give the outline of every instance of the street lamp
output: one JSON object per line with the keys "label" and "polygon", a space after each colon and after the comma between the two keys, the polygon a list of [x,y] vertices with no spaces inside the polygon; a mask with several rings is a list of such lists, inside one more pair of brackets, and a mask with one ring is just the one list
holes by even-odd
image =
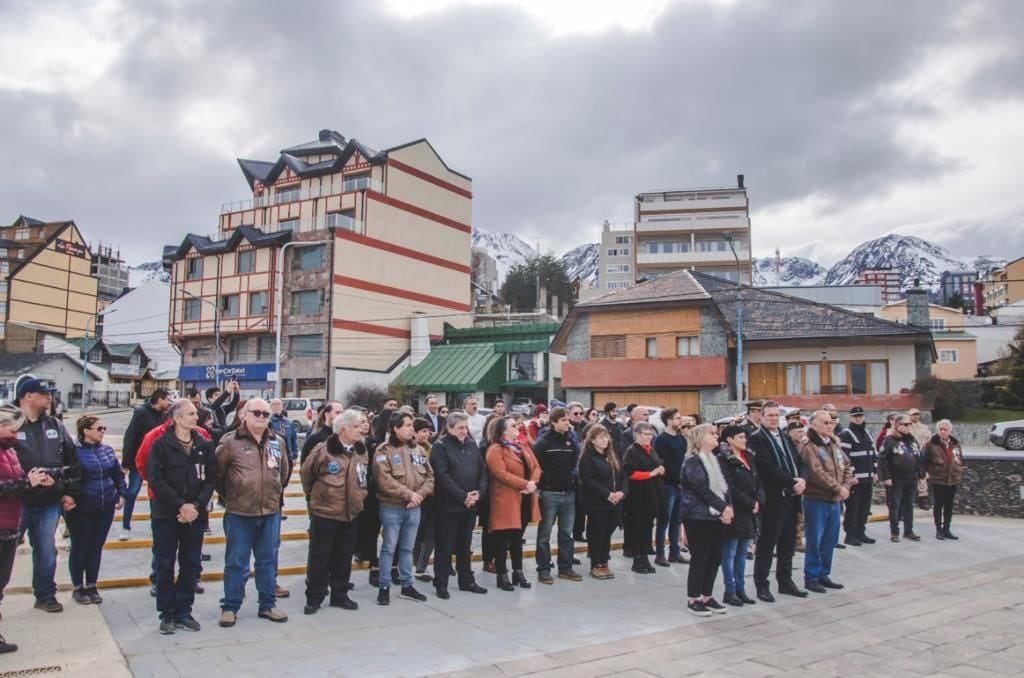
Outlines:
{"label": "street lamp", "polygon": [[[277,263],[278,274],[275,286],[276,307],[275,322],[275,396],[282,397],[280,368],[282,349],[281,345],[282,335],[283,295],[284,261],[284,255],[287,248],[292,246],[301,247],[327,245],[332,244],[333,240],[299,241],[291,241],[284,244],[278,252]],[[333,237],[333,230],[330,231]]]}
{"label": "street lamp", "polygon": [[219,320],[219,305],[206,299],[195,295],[182,288],[182,293],[212,307],[214,311],[214,323],[215,345],[214,349],[215,367],[213,382],[216,387],[219,383],[220,369],[220,343]]}
{"label": "street lamp", "polygon": [[740,263],[732,234],[724,231],[723,237],[728,244],[736,261],[737,277],[737,298],[736,315],[737,337],[737,357],[736,380],[737,397],[741,401],[745,400],[745,386],[743,362],[743,318],[742,295],[742,285]]}
{"label": "street lamp", "polygon": [[90,348],[88,344],[90,322],[95,327],[96,318],[115,313],[119,309],[108,309],[87,318],[85,330],[85,342],[83,345],[83,352],[84,356],[83,361],[82,398],[82,408],[83,410],[87,407],[88,375],[88,370],[89,354]]}

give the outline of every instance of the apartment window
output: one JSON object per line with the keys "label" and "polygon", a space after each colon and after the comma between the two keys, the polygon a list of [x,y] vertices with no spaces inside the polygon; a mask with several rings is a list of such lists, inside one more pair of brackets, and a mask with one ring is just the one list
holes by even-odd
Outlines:
{"label": "apartment window", "polygon": [[233,295],[226,295],[221,297],[221,317],[228,318],[235,318],[239,316],[240,306],[240,295],[235,294]]}
{"label": "apartment window", "polygon": [[279,230],[284,231],[298,231],[300,221],[297,217],[293,219],[290,219],[278,222],[278,226]]}
{"label": "apartment window", "polygon": [[605,268],[607,273],[629,273],[631,270],[631,264],[618,264],[616,265],[609,265]]}
{"label": "apartment window", "polygon": [[519,353],[509,354],[509,372],[508,379],[511,381],[523,380],[536,381],[538,377],[537,366],[537,353],[529,352],[524,353]]}
{"label": "apartment window", "polygon": [[607,336],[595,336],[591,337],[591,359],[599,359],[624,358],[626,354],[626,340],[625,335],[609,335]]}
{"label": "apartment window", "polygon": [[248,337],[237,337],[229,339],[228,350],[228,358],[230,362],[237,362],[242,361],[248,358]]}
{"label": "apartment window", "polygon": [[345,210],[340,212],[335,212],[327,214],[326,219],[326,223],[328,227],[341,228],[348,230],[355,230],[355,221],[354,210]]}
{"label": "apartment window", "polygon": [[25,227],[22,227],[15,230],[15,240],[24,240],[29,238],[29,229]]}
{"label": "apartment window", "polygon": [[625,289],[631,286],[631,283],[628,281],[608,281],[606,284],[606,289]]}
{"label": "apartment window", "polygon": [[275,360],[275,338],[272,336],[264,336],[258,338],[257,347],[257,359],[261,361]]}
{"label": "apartment window", "polygon": [[345,178],[343,185],[343,192],[350,192],[370,188],[371,182],[370,173]]}
{"label": "apartment window", "polygon": [[195,347],[191,349],[191,358],[206,358],[211,355],[212,351],[211,347],[207,346],[200,347]]}
{"label": "apartment window", "polygon": [[939,361],[941,363],[958,363],[958,349],[943,349],[938,351]]}
{"label": "apartment window", "polygon": [[647,358],[657,358],[657,338],[646,338],[645,343],[645,352]]}
{"label": "apartment window", "polygon": [[607,256],[611,257],[620,256],[631,256],[631,248],[625,247],[627,248],[609,248],[607,251]]}
{"label": "apartment window", "polygon": [[625,245],[631,244],[632,240],[632,236],[628,235],[622,236],[615,236],[615,244],[619,245],[620,244],[627,244]]}
{"label": "apartment window", "polygon": [[200,300],[196,299],[186,299],[184,302],[184,321],[196,321],[200,320],[201,309],[200,304]]}
{"label": "apartment window", "polygon": [[103,356],[102,349],[98,348],[93,348],[89,353],[88,357],[90,362],[97,363],[102,362]]}
{"label": "apartment window", "polygon": [[940,331],[945,329],[945,318],[930,318],[930,329]]}
{"label": "apartment window", "polygon": [[318,358],[322,355],[323,334],[311,334],[309,335],[294,335],[290,337],[290,355],[294,358]]}
{"label": "apartment window", "polygon": [[7,258],[8,254],[8,250],[5,248],[0,248],[0,258]]}
{"label": "apartment window", "polygon": [[319,246],[303,247],[296,250],[293,255],[292,262],[292,270],[303,271],[320,269],[324,266],[325,252],[325,247],[321,245]]}
{"label": "apartment window", "polygon": [[200,256],[187,259],[186,264],[186,279],[191,280],[199,279],[203,277],[203,260]]}
{"label": "apartment window", "polygon": [[297,184],[290,186],[277,187],[275,202],[280,203],[296,201],[300,199],[301,195],[300,185]]}
{"label": "apartment window", "polygon": [[700,342],[699,337],[677,337],[676,342],[676,355],[679,357],[696,356],[700,355]]}
{"label": "apartment window", "polygon": [[323,290],[305,290],[291,293],[291,314],[320,314],[324,295]]}
{"label": "apartment window", "polygon": [[267,292],[263,291],[259,292],[253,292],[249,293],[248,306],[248,316],[255,316],[264,315],[267,311]]}
{"label": "apartment window", "polygon": [[238,274],[251,273],[255,271],[255,264],[256,254],[254,250],[240,251],[236,255],[236,271]]}
{"label": "apartment window", "polygon": [[139,367],[141,362],[141,357],[137,352],[130,355],[129,364],[135,367]]}
{"label": "apartment window", "polygon": [[6,316],[7,309],[7,305],[6,301],[0,301],[0,318],[2,318]]}
{"label": "apartment window", "polygon": [[[702,240],[697,242],[698,252],[725,252],[729,250],[728,244],[722,240]],[[737,248],[739,249],[742,243],[736,243]]]}
{"label": "apartment window", "polygon": [[6,337],[5,336],[5,331],[6,323],[1,321],[0,322],[0,338]]}

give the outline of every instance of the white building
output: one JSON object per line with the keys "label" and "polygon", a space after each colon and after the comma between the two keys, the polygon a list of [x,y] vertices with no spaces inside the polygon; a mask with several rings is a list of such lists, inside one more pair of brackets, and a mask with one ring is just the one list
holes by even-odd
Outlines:
{"label": "white building", "polygon": [[597,293],[602,294],[608,290],[621,289],[631,286],[635,280],[634,257],[633,245],[634,233],[632,224],[611,224],[606,220],[603,226],[599,253],[598,288]]}

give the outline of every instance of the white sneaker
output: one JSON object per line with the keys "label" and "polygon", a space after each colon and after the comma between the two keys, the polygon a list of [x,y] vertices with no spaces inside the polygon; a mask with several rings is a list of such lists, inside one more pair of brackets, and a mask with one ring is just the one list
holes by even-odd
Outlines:
{"label": "white sneaker", "polygon": [[131,539],[131,530],[124,530],[121,534],[118,539],[119,541],[123,542],[127,541]]}

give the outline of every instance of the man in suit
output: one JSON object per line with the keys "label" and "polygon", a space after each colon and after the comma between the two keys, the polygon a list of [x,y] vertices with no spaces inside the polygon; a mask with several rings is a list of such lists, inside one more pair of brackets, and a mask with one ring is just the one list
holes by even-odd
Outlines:
{"label": "man in suit", "polygon": [[430,423],[432,432],[430,438],[431,441],[435,441],[445,428],[445,422],[439,411],[440,407],[438,399],[434,394],[427,394],[425,402],[426,408],[425,419]]}

